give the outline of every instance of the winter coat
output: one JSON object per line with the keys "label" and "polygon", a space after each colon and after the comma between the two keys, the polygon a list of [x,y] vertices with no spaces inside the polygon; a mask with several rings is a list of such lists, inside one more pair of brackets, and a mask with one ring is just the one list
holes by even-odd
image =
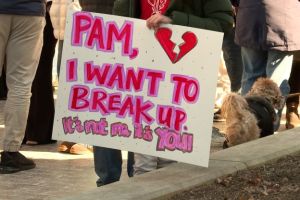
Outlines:
{"label": "winter coat", "polygon": [[45,16],[46,10],[46,0],[34,0],[36,1],[30,0],[0,0],[0,14],[9,14],[18,15],[37,16]]}
{"label": "winter coat", "polygon": [[53,0],[52,3],[52,5],[50,9],[50,15],[52,24],[53,26],[55,39],[56,38],[60,40],[63,40],[64,36],[65,26],[66,20],[67,8],[72,6],[74,10],[79,10],[81,9],[78,3],[78,2],[71,0]]}
{"label": "winter coat", "polygon": [[[230,1],[224,0],[192,0],[186,1],[182,0],[171,0],[168,8],[165,14],[172,19],[173,24],[192,27],[205,29],[223,32],[230,30],[232,27],[233,22],[232,9]],[[139,10],[139,4],[140,0],[116,0],[114,5],[113,14],[117,15],[124,16],[139,18],[140,15]],[[187,2],[189,3],[183,3]]]}
{"label": "winter coat", "polygon": [[114,5],[114,0],[79,0],[79,2],[81,6],[83,11],[94,12],[99,13],[110,14],[112,13],[113,3]]}
{"label": "winter coat", "polygon": [[300,1],[296,0],[240,0],[239,8],[237,17],[235,41],[241,46],[254,49],[270,50],[291,51],[300,50]]}

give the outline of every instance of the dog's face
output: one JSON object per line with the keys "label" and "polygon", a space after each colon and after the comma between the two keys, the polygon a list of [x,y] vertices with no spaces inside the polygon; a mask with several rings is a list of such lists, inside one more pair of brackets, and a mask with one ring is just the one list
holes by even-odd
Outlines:
{"label": "dog's face", "polygon": [[279,109],[283,108],[285,100],[281,93],[281,92],[278,86],[275,82],[270,79],[266,78],[259,78],[253,85],[251,89],[247,95],[254,95],[261,96],[265,98],[272,104],[275,109]]}

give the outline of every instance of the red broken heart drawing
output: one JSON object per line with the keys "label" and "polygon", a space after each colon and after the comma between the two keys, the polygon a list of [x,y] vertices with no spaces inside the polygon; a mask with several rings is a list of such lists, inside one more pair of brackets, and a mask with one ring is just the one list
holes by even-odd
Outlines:
{"label": "red broken heart drawing", "polygon": [[172,30],[168,28],[159,28],[155,33],[156,39],[157,39],[172,62],[172,63],[176,63],[196,46],[198,41],[196,36],[194,33],[190,32],[186,32],[182,35],[182,39],[185,41],[184,42],[178,46],[180,50],[178,54],[174,52],[174,48],[175,48],[177,44],[172,41],[171,38],[172,34]]}

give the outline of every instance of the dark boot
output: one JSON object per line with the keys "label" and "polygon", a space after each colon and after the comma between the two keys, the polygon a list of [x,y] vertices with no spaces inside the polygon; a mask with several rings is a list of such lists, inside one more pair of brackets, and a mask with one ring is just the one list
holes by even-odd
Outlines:
{"label": "dark boot", "polygon": [[300,127],[300,120],[298,110],[299,103],[291,102],[289,103],[287,103],[286,118],[286,129],[292,129],[290,128]]}

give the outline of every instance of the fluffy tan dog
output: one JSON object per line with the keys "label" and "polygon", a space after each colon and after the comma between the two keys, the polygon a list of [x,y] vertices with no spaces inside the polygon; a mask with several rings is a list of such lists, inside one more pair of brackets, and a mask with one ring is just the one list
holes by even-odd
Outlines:
{"label": "fluffy tan dog", "polygon": [[256,139],[260,137],[260,130],[257,124],[257,120],[255,116],[251,111],[245,98],[240,95],[235,93],[231,93],[224,98],[223,103],[221,108],[221,112],[223,116],[226,120],[225,135],[227,142],[227,146],[232,146],[236,145],[252,140]]}
{"label": "fluffy tan dog", "polygon": [[274,122],[276,119],[275,109],[281,109],[284,104],[284,98],[282,98],[280,90],[275,82],[269,79],[265,78],[259,78],[254,84],[252,88],[249,92],[245,97],[235,93],[230,93],[224,98],[223,103],[221,108],[221,112],[226,121],[225,134],[226,140],[224,143],[224,148],[236,145],[252,140],[269,135],[274,134]]}
{"label": "fluffy tan dog", "polygon": [[274,109],[278,109],[276,110],[282,109],[285,103],[285,100],[281,93],[281,92],[278,86],[275,82],[270,79],[266,78],[259,78],[254,84],[251,89],[246,96],[260,96],[265,98],[270,102]]}

